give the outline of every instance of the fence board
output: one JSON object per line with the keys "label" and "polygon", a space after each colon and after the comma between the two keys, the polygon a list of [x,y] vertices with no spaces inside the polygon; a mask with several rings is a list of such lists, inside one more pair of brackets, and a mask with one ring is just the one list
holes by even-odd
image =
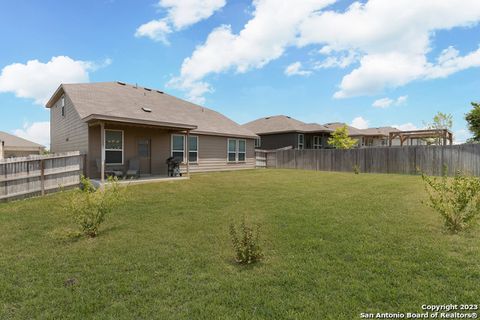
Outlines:
{"label": "fence board", "polygon": [[480,144],[463,144],[450,146],[415,146],[393,147],[376,147],[345,150],[322,149],[316,150],[282,150],[268,151],[263,154],[267,168],[283,168],[313,170],[349,172],[353,172],[355,165],[359,168],[361,172],[373,173],[415,174],[420,171],[432,175],[441,175],[445,165],[448,169],[448,173],[452,176],[455,172],[460,171],[480,177]]}
{"label": "fence board", "polygon": [[12,198],[31,196],[66,187],[74,186],[80,184],[80,175],[83,170],[84,157],[78,152],[69,152],[69,153],[6,159],[0,160],[0,202]]}

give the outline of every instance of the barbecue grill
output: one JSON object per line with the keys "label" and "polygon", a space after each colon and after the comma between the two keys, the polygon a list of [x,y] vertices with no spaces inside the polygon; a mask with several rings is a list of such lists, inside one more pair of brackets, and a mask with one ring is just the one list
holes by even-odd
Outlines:
{"label": "barbecue grill", "polygon": [[166,163],[168,167],[168,176],[173,177],[175,177],[182,176],[182,173],[180,171],[180,165],[181,161],[173,157],[169,157],[166,161]]}

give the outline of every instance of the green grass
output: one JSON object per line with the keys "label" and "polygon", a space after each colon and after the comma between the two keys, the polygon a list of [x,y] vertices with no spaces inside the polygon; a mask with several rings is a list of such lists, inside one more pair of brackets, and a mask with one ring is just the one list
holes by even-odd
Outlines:
{"label": "green grass", "polygon": [[[445,234],[439,216],[420,202],[426,196],[419,176],[379,175],[282,170],[249,171],[193,175],[192,180],[131,186],[127,203],[108,217],[97,238],[65,241],[53,235],[58,230],[74,226],[61,208],[62,194],[15,202],[0,204],[0,319],[300,319],[358,319],[360,312],[406,312],[421,311],[421,304],[478,303],[480,271],[480,238],[477,226],[459,235]],[[245,213],[249,221],[261,223],[265,261],[253,266],[239,266],[234,263],[228,228],[230,221],[240,222]],[[78,280],[73,286],[65,286],[65,281],[71,278]]]}

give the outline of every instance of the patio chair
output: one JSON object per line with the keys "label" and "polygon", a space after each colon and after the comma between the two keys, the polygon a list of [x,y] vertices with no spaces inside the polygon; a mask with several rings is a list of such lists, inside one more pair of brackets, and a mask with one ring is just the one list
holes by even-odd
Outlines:
{"label": "patio chair", "polygon": [[139,176],[139,172],[140,166],[139,159],[135,158],[129,160],[129,166],[127,171],[125,175],[126,178],[130,176],[133,177],[138,178]]}
{"label": "patio chair", "polygon": [[[113,170],[109,169],[108,171],[105,167],[104,172],[104,178],[106,178],[109,176],[115,176],[120,177],[122,176],[122,172],[118,170]],[[96,161],[97,173],[101,175],[101,160],[97,158]]]}

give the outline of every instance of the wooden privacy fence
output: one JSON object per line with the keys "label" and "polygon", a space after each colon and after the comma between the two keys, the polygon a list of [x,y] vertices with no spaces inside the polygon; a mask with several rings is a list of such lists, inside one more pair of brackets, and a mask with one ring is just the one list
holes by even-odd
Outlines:
{"label": "wooden privacy fence", "polygon": [[84,156],[77,152],[69,152],[58,154],[6,159],[0,161],[0,201],[4,201],[12,198],[26,197],[36,195],[41,195],[65,187],[69,187],[79,185],[80,179],[80,175],[83,169]]}
{"label": "wooden privacy fence", "polygon": [[450,175],[460,171],[480,177],[480,144],[464,144],[449,146],[416,146],[394,147],[374,147],[344,150],[325,149],[315,150],[279,150],[266,153],[266,168],[287,168],[313,170],[328,171],[353,172],[355,167],[361,172],[370,173],[416,174],[420,171],[430,175],[441,175],[446,165]]}

